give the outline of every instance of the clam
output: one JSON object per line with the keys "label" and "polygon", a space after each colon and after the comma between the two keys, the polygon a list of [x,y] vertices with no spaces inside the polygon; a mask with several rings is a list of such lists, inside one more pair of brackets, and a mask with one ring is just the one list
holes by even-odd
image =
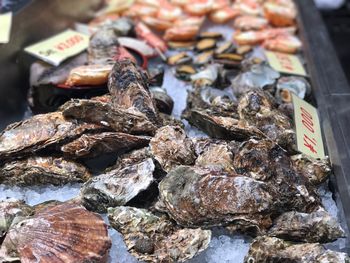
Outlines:
{"label": "clam", "polygon": [[212,49],[214,49],[216,46],[217,41],[214,39],[209,38],[205,39],[201,39],[200,42],[199,40],[195,46],[196,51],[201,52]]}
{"label": "clam", "polygon": [[155,135],[152,139],[150,143],[151,152],[154,157],[160,164],[165,171],[169,171],[174,167],[184,164],[193,164],[195,160],[194,146],[190,138],[188,138],[185,132],[182,128],[175,126],[165,126],[159,129],[158,129]]}
{"label": "clam", "polygon": [[312,263],[327,262],[347,263],[350,259],[346,253],[331,251],[333,250],[328,250],[318,243],[295,244],[273,237],[261,236],[254,239],[251,245],[247,255],[244,260],[244,263],[266,263],[289,262]]}
{"label": "clam", "polygon": [[153,86],[159,86],[159,87],[163,85],[164,75],[164,67],[159,65],[154,67],[149,67],[148,71],[149,81],[150,85]]}
{"label": "clam", "polygon": [[167,62],[168,64],[173,66],[174,65],[188,64],[189,63],[192,61],[192,57],[190,57],[186,52],[182,52],[168,57]]}
{"label": "clam", "polygon": [[108,208],[108,216],[110,223],[114,228],[122,233],[125,242],[130,253],[140,260],[147,262],[183,262],[190,259],[208,247],[211,237],[211,230],[181,228],[176,225],[164,215],[156,215],[147,210],[131,207],[120,206],[115,208]]}
{"label": "clam", "polygon": [[203,52],[196,56],[194,62],[194,64],[199,65],[204,65],[206,64],[212,59],[214,52],[213,50],[208,50],[210,51]]}
{"label": "clam", "polygon": [[168,41],[167,44],[169,48],[174,49],[185,50],[189,49],[193,49],[196,43],[195,41],[187,41],[183,42],[177,41]]}
{"label": "clam", "polygon": [[219,39],[223,38],[222,34],[218,32],[210,32],[206,31],[208,32],[203,32],[198,35],[198,39],[209,39],[207,38],[215,39]]}
{"label": "clam", "polygon": [[215,52],[215,56],[216,55],[227,53],[231,53],[235,51],[236,47],[231,41],[227,41],[229,42],[226,42],[217,47],[214,52]]}
{"label": "clam", "polygon": [[277,84],[276,95],[276,99],[281,103],[288,103],[292,102],[292,98],[291,93],[293,93],[299,97],[299,98],[303,99],[308,95],[311,93],[311,87],[310,85],[305,78],[299,77],[283,77],[278,80]]}
{"label": "clam", "polygon": [[156,106],[159,111],[163,113],[168,114],[170,115],[172,111],[174,106],[174,102],[172,98],[168,95],[165,89],[158,87],[151,87],[150,90],[151,93],[153,98],[155,101]]}
{"label": "clam", "polygon": [[338,223],[336,218],[334,218],[322,208],[317,209],[319,210],[309,213],[302,213],[294,211],[287,212],[281,215],[275,219],[273,227],[269,230],[268,235],[280,238],[287,240],[301,242],[319,242],[324,243],[331,242],[345,235],[344,231]]}
{"label": "clam", "polygon": [[248,53],[253,50],[252,46],[244,45],[242,46],[237,47],[236,52],[236,53],[240,55],[244,55]]}
{"label": "clam", "polygon": [[210,86],[214,84],[218,77],[219,66],[215,64],[211,64],[213,65],[210,65],[205,69],[191,76],[191,80],[193,84],[195,87],[199,87]]}
{"label": "clam", "polygon": [[34,156],[29,158],[5,163],[0,169],[0,182],[4,184],[27,186],[36,185],[61,185],[76,182],[86,182],[91,176],[90,172],[82,164],[62,158],[50,157],[42,157]]}
{"label": "clam", "polygon": [[150,187],[150,186],[154,180],[153,175],[155,168],[154,164],[151,158],[148,158],[121,169],[116,168],[98,176],[94,177],[84,184],[80,193],[80,198],[83,205],[90,210],[100,212],[105,212],[108,207],[113,207],[126,204],[140,193]]}
{"label": "clam", "polygon": [[69,203],[64,203],[55,206],[51,206],[41,210],[32,217],[31,217],[11,226],[7,234],[1,247],[0,257],[0,261],[12,260],[16,259],[22,262],[65,262],[69,263],[86,262],[106,262],[111,245],[111,241],[108,236],[107,227],[102,218],[98,215],[88,211],[81,206]]}
{"label": "clam", "polygon": [[217,63],[225,65],[227,67],[238,67],[243,59],[243,58],[241,55],[229,53],[225,53],[223,54],[219,54],[215,55],[215,60],[213,60]]}
{"label": "clam", "polygon": [[191,79],[191,75],[194,75],[197,71],[193,66],[189,65],[181,65],[176,67],[176,71],[175,76],[180,79],[187,81],[189,81]]}

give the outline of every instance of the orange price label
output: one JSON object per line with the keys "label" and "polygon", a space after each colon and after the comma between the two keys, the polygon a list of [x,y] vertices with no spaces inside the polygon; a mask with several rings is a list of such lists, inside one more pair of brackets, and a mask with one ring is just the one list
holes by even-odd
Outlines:
{"label": "orange price label", "polygon": [[52,65],[57,66],[63,61],[87,49],[89,42],[89,37],[86,35],[69,29],[61,33],[50,38],[25,48],[26,52]]}
{"label": "orange price label", "polygon": [[297,56],[283,53],[267,51],[265,51],[265,54],[271,67],[277,71],[290,74],[306,76],[306,72],[300,60]]}
{"label": "orange price label", "polygon": [[10,40],[10,34],[12,22],[12,14],[10,11],[9,13],[1,14],[0,17],[0,43],[3,44],[8,43]]}
{"label": "orange price label", "polygon": [[320,124],[316,108],[311,105],[298,97],[298,96],[292,93],[292,97],[294,108],[294,118],[296,127],[297,143],[298,150],[303,153],[314,158],[324,158],[325,156],[323,142],[321,132]]}

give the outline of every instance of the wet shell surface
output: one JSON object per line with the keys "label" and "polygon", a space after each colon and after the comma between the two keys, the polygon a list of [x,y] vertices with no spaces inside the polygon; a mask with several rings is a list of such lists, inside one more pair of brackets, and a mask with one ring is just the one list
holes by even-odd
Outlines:
{"label": "wet shell surface", "polygon": [[111,241],[108,236],[107,227],[100,216],[87,210],[80,206],[68,203],[64,203],[56,206],[50,206],[46,209],[42,210],[32,217],[22,221],[11,227],[2,245],[0,257],[6,258],[17,258],[26,263],[32,263],[39,262],[46,263],[65,262],[69,263],[88,262],[106,262],[111,245]]}
{"label": "wet shell surface", "polygon": [[192,60],[192,58],[185,52],[180,52],[180,53],[173,55],[169,57],[168,56],[167,62],[168,64],[173,66],[174,65],[178,65],[190,63]]}
{"label": "wet shell surface", "polygon": [[210,39],[211,38],[207,39],[203,39],[198,42],[197,43],[195,48],[198,52],[202,52],[207,50],[214,49],[216,46],[216,42],[218,42],[214,39]]}
{"label": "wet shell surface", "polygon": [[208,247],[211,237],[211,230],[203,230],[199,228],[195,229],[182,229],[177,226],[164,215],[156,215],[144,209],[120,206],[115,208],[108,208],[108,217],[111,225],[116,229],[122,233],[125,242],[130,253],[140,260],[147,262],[184,262],[193,257]]}

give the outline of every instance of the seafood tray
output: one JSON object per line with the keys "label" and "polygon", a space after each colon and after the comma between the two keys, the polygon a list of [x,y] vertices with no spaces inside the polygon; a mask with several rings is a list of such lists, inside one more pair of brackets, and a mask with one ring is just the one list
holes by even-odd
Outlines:
{"label": "seafood tray", "polygon": [[[99,85],[108,79],[108,96],[104,85],[97,93],[84,93],[84,97],[62,102],[57,112],[43,103],[35,92],[48,76],[54,76],[55,68],[48,68],[19,50],[32,43],[60,31],[74,22],[87,22],[92,18],[85,15],[100,11],[99,1],[87,1],[78,4],[80,12],[71,13],[72,5],[69,1],[50,1],[49,15],[17,32],[38,26],[54,16],[62,23],[55,23],[38,35],[16,38],[17,44],[0,53],[0,60],[4,66],[13,64],[11,56],[17,55],[19,63],[15,69],[10,67],[2,72],[5,83],[13,88],[21,82],[23,90],[12,91],[2,107],[12,108],[0,125],[23,119],[19,123],[8,126],[0,138],[0,201],[0,258],[0,262],[11,262],[20,259],[26,262],[53,262],[55,257],[71,262],[248,262],[348,262],[350,213],[347,175],[350,167],[346,134],[347,99],[350,91],[316,9],[311,1],[295,0],[298,11],[297,23],[303,46],[301,56],[308,73],[304,79],[280,74],[264,62],[265,56],[262,47],[248,48],[246,59],[232,51],[238,49],[228,44],[235,32],[231,24],[214,24],[207,20],[196,35],[205,41],[197,41],[195,50],[187,50],[185,55],[177,50],[163,51],[161,44],[154,47],[159,57],[148,59],[148,76],[140,68],[146,68],[144,54],[129,46],[130,42],[118,35],[118,49],[100,49],[99,34],[110,34],[107,26],[91,36],[88,61],[102,74],[92,77]],[[326,158],[317,160],[297,153],[293,138],[294,132],[289,122],[292,117],[290,91],[318,107],[325,145],[333,170]],[[218,45],[215,63],[204,63],[205,67],[193,67],[190,61],[198,56],[198,51],[212,50],[212,45]],[[84,53],[62,65],[73,66],[64,85],[77,85],[81,71],[73,71],[86,59]],[[33,16],[46,1],[34,1],[25,9]],[[251,90],[244,80],[245,73],[260,88]],[[258,114],[267,114],[268,127],[256,121]],[[116,29],[128,31],[129,22],[122,20]],[[292,40],[292,48],[286,51],[293,53],[300,49],[298,41]],[[280,84],[283,88],[272,91],[276,79],[285,79]],[[71,15],[62,18],[56,11],[59,2],[63,12]],[[227,84],[225,75],[236,76],[231,84]],[[32,112],[53,111],[34,116]],[[234,93],[230,90],[233,82],[237,85]],[[284,107],[276,108],[275,98]],[[114,31],[107,41],[114,41]],[[29,109],[26,96],[29,88]],[[148,90],[147,81],[153,86]],[[31,80],[28,88],[29,71]]]}

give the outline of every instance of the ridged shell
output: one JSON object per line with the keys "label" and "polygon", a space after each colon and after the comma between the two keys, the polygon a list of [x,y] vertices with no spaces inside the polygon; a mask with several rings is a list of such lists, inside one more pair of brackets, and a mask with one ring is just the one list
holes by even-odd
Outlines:
{"label": "ridged shell", "polygon": [[34,216],[19,223],[11,228],[5,238],[2,249],[6,256],[19,257],[22,263],[34,263],[38,262],[45,263],[59,263],[63,262],[67,263],[100,262],[106,262],[111,241],[108,236],[107,227],[102,218],[98,215],[88,211],[82,207],[71,203],[63,203],[63,204],[49,207],[40,211]]}
{"label": "ridged shell", "polygon": [[177,226],[164,215],[158,216],[144,209],[140,209],[131,207],[108,208],[108,215],[110,223],[116,229],[121,232],[123,236],[129,251],[140,260],[148,262],[183,262],[193,257],[208,247],[211,237],[211,231],[199,229],[182,229]]}

